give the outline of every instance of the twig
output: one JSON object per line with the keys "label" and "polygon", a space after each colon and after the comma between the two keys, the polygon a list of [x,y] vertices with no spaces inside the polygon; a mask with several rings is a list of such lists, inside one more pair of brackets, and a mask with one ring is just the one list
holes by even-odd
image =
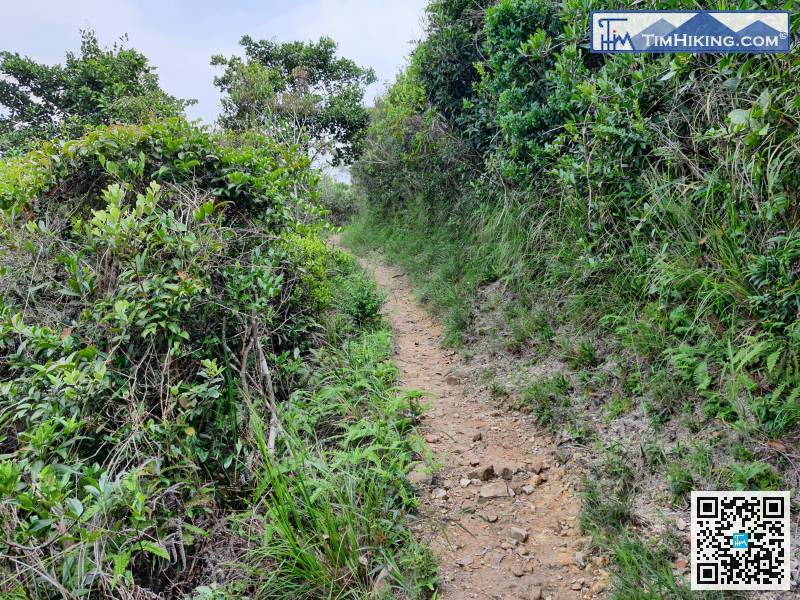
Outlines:
{"label": "twig", "polygon": [[266,394],[268,405],[270,412],[270,425],[268,441],[268,450],[271,455],[274,455],[277,435],[280,424],[277,411],[277,406],[271,374],[258,333],[257,320],[253,311],[252,322],[252,337],[257,353],[262,380],[265,385],[263,387]]}

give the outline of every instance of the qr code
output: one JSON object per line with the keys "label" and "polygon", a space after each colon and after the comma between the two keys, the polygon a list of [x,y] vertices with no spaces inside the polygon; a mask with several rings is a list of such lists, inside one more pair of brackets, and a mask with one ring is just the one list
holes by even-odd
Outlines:
{"label": "qr code", "polygon": [[790,518],[789,492],[695,491],[691,495],[691,589],[696,590],[790,590]]}

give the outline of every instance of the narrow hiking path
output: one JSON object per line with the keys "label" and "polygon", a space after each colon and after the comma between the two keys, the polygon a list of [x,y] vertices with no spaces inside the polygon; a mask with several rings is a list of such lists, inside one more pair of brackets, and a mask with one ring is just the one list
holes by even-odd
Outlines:
{"label": "narrow hiking path", "polygon": [[442,470],[432,477],[421,470],[413,471],[410,478],[422,488],[421,519],[416,532],[432,547],[440,562],[440,598],[448,599],[474,598],[578,599],[601,597],[607,576],[602,569],[589,572],[583,552],[587,539],[580,536],[576,522],[580,506],[572,475],[559,466],[553,441],[524,414],[499,410],[476,382],[456,352],[441,348],[442,329],[413,297],[410,283],[400,270],[372,258],[361,261],[389,296],[385,311],[395,331],[395,351],[403,388],[429,391],[431,408],[423,420],[423,434]]}

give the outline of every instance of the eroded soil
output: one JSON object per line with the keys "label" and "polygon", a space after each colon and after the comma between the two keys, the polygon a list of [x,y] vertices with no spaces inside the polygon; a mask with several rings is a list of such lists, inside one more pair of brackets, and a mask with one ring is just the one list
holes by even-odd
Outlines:
{"label": "eroded soil", "polygon": [[410,475],[422,490],[421,518],[416,530],[440,559],[440,597],[447,599],[477,598],[576,599],[602,597],[608,575],[602,566],[584,556],[588,540],[580,536],[576,523],[581,502],[575,491],[576,475],[557,461],[557,450],[551,437],[534,424],[530,417],[512,411],[500,410],[476,381],[474,367],[466,366],[455,352],[442,348],[442,329],[413,297],[410,283],[400,270],[371,259],[363,262],[389,296],[385,311],[396,332],[396,359],[404,388],[429,391],[430,408],[422,424],[425,438],[442,469],[431,476],[422,466]]}

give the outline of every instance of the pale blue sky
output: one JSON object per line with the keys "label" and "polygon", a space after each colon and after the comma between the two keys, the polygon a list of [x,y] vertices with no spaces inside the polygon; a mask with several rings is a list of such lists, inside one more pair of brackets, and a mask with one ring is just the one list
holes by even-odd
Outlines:
{"label": "pale blue sky", "polygon": [[367,92],[368,103],[396,73],[410,50],[410,42],[421,37],[422,13],[427,0],[233,0],[228,2],[207,0],[19,0],[4,6],[4,17],[0,24],[0,49],[15,51],[43,62],[62,62],[66,50],[78,48],[80,28],[93,28],[104,45],[110,45],[125,32],[129,35],[129,45],[145,53],[157,68],[164,88],[175,96],[198,99],[199,104],[191,109],[191,116],[210,122],[217,116],[219,96],[213,85],[214,70],[208,65],[211,55],[239,53],[238,41],[242,35],[283,41],[295,39],[308,40],[328,35],[338,42],[341,54],[375,69],[380,81]]}

